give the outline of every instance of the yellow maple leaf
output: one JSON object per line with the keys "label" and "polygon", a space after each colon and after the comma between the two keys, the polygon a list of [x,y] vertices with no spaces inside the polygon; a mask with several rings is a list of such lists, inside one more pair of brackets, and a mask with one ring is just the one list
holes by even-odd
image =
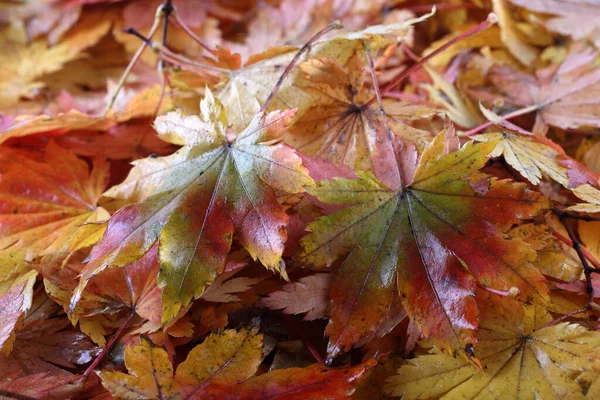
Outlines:
{"label": "yellow maple leaf", "polygon": [[161,399],[200,398],[210,392],[211,386],[232,385],[245,381],[253,375],[263,358],[262,334],[258,334],[256,330],[243,329],[238,332],[234,329],[212,334],[201,344],[195,347],[188,355],[187,359],[177,367],[175,372],[166,350],[152,344],[149,340],[142,338],[140,344],[129,346],[125,351],[125,364],[130,373],[126,374],[119,372],[103,371],[99,373],[103,385],[116,397],[135,400],[160,398]]}
{"label": "yellow maple leaf", "polygon": [[583,399],[582,388],[573,380],[573,375],[586,371],[600,371],[600,333],[589,331],[581,325],[565,322],[549,326],[545,326],[554,319],[545,308],[535,305],[522,305],[509,298],[502,298],[495,295],[478,293],[478,297],[485,306],[481,309],[481,324],[479,330],[479,342],[474,352],[484,365],[484,371],[480,371],[463,359],[437,353],[417,357],[398,369],[398,375],[388,379],[387,393],[400,396],[404,399],[486,399],[490,398],[505,399]]}

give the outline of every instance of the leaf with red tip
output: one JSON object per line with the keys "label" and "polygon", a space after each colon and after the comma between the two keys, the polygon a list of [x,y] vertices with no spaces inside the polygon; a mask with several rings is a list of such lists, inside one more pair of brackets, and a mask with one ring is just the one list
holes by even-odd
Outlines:
{"label": "leaf with red tip", "polygon": [[340,257],[344,261],[336,273],[330,294],[332,304],[330,321],[326,331],[330,338],[329,357],[360,343],[381,325],[398,289],[407,313],[417,323],[423,334],[444,350],[460,350],[475,343],[478,311],[473,297],[476,284],[500,290],[507,290],[516,285],[521,291],[521,299],[545,303],[548,299],[548,289],[541,274],[531,263],[536,253],[520,240],[511,240],[503,236],[502,231],[524,219],[530,218],[548,206],[547,201],[521,184],[487,178],[485,194],[473,191],[467,178],[483,167],[496,143],[475,144],[470,142],[457,151],[444,156],[445,133],[441,133],[422,156],[412,183],[396,190],[388,188],[368,173],[358,173],[358,180],[337,179],[323,182],[309,191],[325,203],[351,206],[317,220],[308,226],[310,234],[303,239],[304,259],[316,265],[330,265]]}
{"label": "leaf with red tip", "polygon": [[328,368],[319,364],[314,364],[304,368],[290,368],[275,370],[250,379],[230,389],[224,389],[219,398],[226,399],[261,400],[265,399],[284,400],[327,399],[340,399],[349,398],[354,392],[360,383],[366,378],[368,372],[377,364],[373,359],[363,364],[338,368]]}
{"label": "leaf with red tip", "polygon": [[545,136],[532,134],[519,128],[480,105],[481,110],[490,121],[503,127],[502,132],[481,134],[474,137],[474,140],[483,142],[494,141],[499,142],[490,156],[495,157],[503,155],[505,160],[526,179],[534,185],[539,184],[544,174],[567,188],[571,188],[587,183],[596,184],[599,179],[598,175],[567,155],[563,148]]}
{"label": "leaf with red tip", "polygon": [[160,262],[159,285],[163,290],[164,321],[169,321],[194,298],[200,297],[206,287],[223,270],[234,232],[245,249],[265,266],[286,276],[282,255],[285,241],[288,217],[282,205],[278,203],[274,189],[290,193],[299,193],[312,182],[295,151],[279,142],[294,111],[258,114],[242,132],[233,132],[229,130],[226,112],[221,104],[209,91],[201,104],[201,117],[184,115],[179,111],[157,118],[155,126],[162,139],[184,147],[171,156],[138,160],[125,182],[112,188],[106,194],[115,198],[138,202],[122,209],[111,218],[104,236],[91,252],[88,264],[82,273],[82,280],[72,299],[72,309],[76,304],[88,280],[108,267],[121,267],[139,259],[158,241]]}

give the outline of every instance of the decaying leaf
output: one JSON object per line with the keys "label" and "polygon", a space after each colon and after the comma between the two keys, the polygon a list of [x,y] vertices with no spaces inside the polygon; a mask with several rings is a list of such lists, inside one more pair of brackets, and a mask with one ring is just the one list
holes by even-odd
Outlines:
{"label": "decaying leaf", "polygon": [[256,400],[268,398],[278,399],[339,398],[351,395],[360,382],[366,377],[366,372],[376,364],[372,361],[357,366],[334,369],[327,368],[316,364],[307,368],[293,368],[276,370],[252,378],[263,356],[262,335],[253,330],[244,329],[238,332],[234,330],[227,330],[220,334],[213,334],[190,352],[186,360],[178,366],[175,372],[165,350],[154,345],[143,337],[140,344],[128,347],[125,356],[125,362],[130,374],[105,371],[100,373],[103,384],[113,395],[127,399],[153,398],[168,399],[193,399],[208,398]]}
{"label": "decaying leaf", "polygon": [[305,368],[290,368],[275,370],[252,378],[236,386],[233,391],[223,387],[222,399],[232,399],[241,398],[246,400],[281,399],[299,400],[324,398],[347,398],[353,394],[357,387],[366,377],[369,370],[376,364],[371,360],[363,364],[339,368],[328,368],[318,364],[314,364]]}
{"label": "decaying leaf", "polygon": [[53,393],[58,397],[68,397],[79,389],[80,377],[70,372],[77,367],[89,363],[95,355],[99,354],[99,349],[82,333],[69,329],[71,325],[67,319],[58,315],[59,306],[52,302],[43,292],[33,297],[32,306],[25,317],[21,326],[15,334],[16,338],[9,356],[0,353],[0,388],[19,394],[49,394]]}
{"label": "decaying leaf", "polygon": [[326,317],[326,313],[328,306],[328,293],[332,278],[331,274],[320,273],[301,278],[296,282],[286,284],[281,291],[273,292],[267,297],[261,300],[261,304],[270,309],[282,309],[284,313],[291,314],[295,314],[306,313],[304,320],[312,320]]}
{"label": "decaying leaf", "polygon": [[[69,314],[69,318],[74,325],[79,321],[82,331],[90,336],[96,343],[105,344],[104,334],[111,329],[104,329],[102,325],[105,320],[94,316],[112,317],[135,312],[144,321],[148,321],[159,327],[162,314],[161,293],[157,285],[157,278],[159,266],[157,254],[159,249],[155,246],[140,259],[120,269],[108,269],[90,279],[76,307]],[[68,311],[71,297],[78,284],[78,277],[85,265],[74,259],[62,267],[55,264],[48,265],[41,271],[45,278],[44,283],[48,295]]]}
{"label": "decaying leaf", "polygon": [[240,271],[235,267],[230,270],[227,267],[204,292],[201,297],[202,299],[207,301],[221,303],[236,302],[241,300],[239,296],[240,294],[249,290],[255,285],[262,281],[263,277],[234,276]]}

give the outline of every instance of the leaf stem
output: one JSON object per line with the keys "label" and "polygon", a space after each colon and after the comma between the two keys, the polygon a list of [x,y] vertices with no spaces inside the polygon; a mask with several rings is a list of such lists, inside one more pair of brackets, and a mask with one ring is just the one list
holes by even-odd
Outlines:
{"label": "leaf stem", "polygon": [[95,359],[86,370],[83,375],[87,378],[92,373],[95,368],[109,351],[120,336],[131,320],[135,314],[134,309],[131,309],[129,314],[125,320],[121,325],[118,330],[114,333],[109,341],[105,346],[102,351]]}
{"label": "leaf stem", "polygon": [[[133,68],[139,60],[142,54],[148,45],[148,43],[145,39],[144,42],[136,52],[120,78],[116,88],[111,96],[109,101],[105,109],[103,114],[106,115],[111,109],[120,91],[124,85],[126,80],[130,74]],[[158,29],[160,23],[161,17],[161,11],[162,6],[159,6],[154,22],[149,32],[149,37],[152,37]]]}
{"label": "leaf stem", "polygon": [[176,11],[174,14],[174,22],[181,28],[195,41],[202,47],[209,52],[209,53],[214,54],[214,50],[211,49],[203,40],[199,38],[179,16],[179,15]]}
{"label": "leaf stem", "polygon": [[[523,115],[539,110],[539,105],[535,104],[530,106],[520,109],[500,117],[505,121]],[[463,133],[464,136],[472,136],[497,123],[490,121],[488,121],[470,130]]]}
{"label": "leaf stem", "polygon": [[[160,92],[159,97],[154,114],[154,120],[158,114],[160,110],[161,104],[163,100],[165,92],[165,88],[168,81],[166,70],[166,64],[164,59],[159,59],[157,66],[160,82]],[[175,9],[172,4],[172,0],[166,0],[163,6],[163,15],[162,46],[166,48],[168,33],[168,26],[169,16],[175,12]]]}
{"label": "leaf stem", "polygon": [[539,330],[545,329],[546,328],[557,324],[571,317],[576,315],[587,311],[591,308],[587,305],[585,306],[580,308],[563,315],[553,320],[542,326]]}
{"label": "leaf stem", "polygon": [[318,352],[299,327],[297,323],[293,319],[293,317],[284,314],[284,319],[286,323],[290,326],[299,337],[302,341],[304,345],[309,351],[315,360],[320,364],[325,365],[325,360]]}
{"label": "leaf stem", "polygon": [[[600,261],[595,258],[585,247],[581,246],[581,251],[587,260],[595,267],[593,272],[600,272]],[[575,244],[568,238],[565,237],[560,233],[556,231],[553,231],[553,235],[562,242],[571,247],[575,248]]]}
{"label": "leaf stem", "polygon": [[[431,59],[444,51],[453,45],[463,40],[468,37],[485,30],[491,27],[497,22],[498,18],[494,13],[490,13],[488,17],[485,21],[473,28],[452,39],[417,62],[410,67],[403,71],[380,91],[384,94],[397,86],[407,77],[414,72],[418,70]],[[368,106],[377,100],[375,96],[374,96],[364,104]]]}
{"label": "leaf stem", "polygon": [[299,50],[291,61],[287,66],[283,72],[275,86],[261,108],[260,112],[264,112],[268,107],[280,88],[284,80],[287,76],[302,54],[306,52],[314,43],[317,40],[322,36],[334,29],[341,29],[342,25],[339,21],[335,21],[318,32]]}
{"label": "leaf stem", "polygon": [[[600,269],[591,267],[585,254],[590,254],[583,247],[576,235],[572,227],[569,223],[569,217],[568,215],[557,210],[553,210],[558,217],[565,228],[568,234],[573,248],[577,253],[581,263],[584,269],[584,273],[586,281],[586,290],[588,297],[588,306],[593,303],[594,291],[591,275],[594,272],[599,273]],[[597,268],[600,264],[594,264]],[[556,237],[557,232],[554,232]],[[592,257],[593,260],[598,261]]]}
{"label": "leaf stem", "polygon": [[415,13],[428,12],[434,7],[438,10],[450,10],[470,8],[481,8],[476,5],[472,3],[453,4],[443,3],[439,3],[435,4],[419,5],[402,8],[411,11]]}
{"label": "leaf stem", "polygon": [[394,141],[393,134],[390,129],[385,110],[383,105],[380,91],[375,71],[374,63],[371,54],[369,45],[367,43],[363,43],[363,47],[364,53],[369,65],[370,74],[372,78],[372,82],[375,93],[375,97],[377,100],[381,117],[388,141],[388,143],[394,156],[394,160],[396,165],[395,172],[398,188],[403,187],[403,182],[394,146]]}
{"label": "leaf stem", "polygon": [[141,39],[147,45],[157,52],[161,58],[170,63],[184,67],[184,64],[191,65],[204,70],[209,70],[221,73],[230,73],[230,70],[196,62],[180,54],[175,53],[160,44],[149,39],[133,28],[129,28],[124,31]]}

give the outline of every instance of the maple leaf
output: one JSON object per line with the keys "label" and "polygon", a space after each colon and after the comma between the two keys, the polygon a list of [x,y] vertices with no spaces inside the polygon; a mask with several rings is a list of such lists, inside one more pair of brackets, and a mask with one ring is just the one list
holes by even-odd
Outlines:
{"label": "maple leaf", "polygon": [[31,116],[22,116],[4,131],[0,134],[0,144],[8,140],[41,133],[51,133],[55,135],[63,134],[69,131],[82,130],[107,130],[115,125],[115,121],[102,117],[94,117],[76,110],[71,110],[52,117],[47,115]]}
{"label": "maple leaf", "polygon": [[492,68],[488,76],[495,87],[495,92],[488,88],[480,89],[474,89],[470,92],[482,100],[493,100],[499,97],[507,104],[523,107],[523,113],[537,111],[537,115],[539,127],[533,130],[535,134],[546,125],[551,125],[566,129],[577,128],[584,126],[600,126],[595,100],[600,89],[600,70],[589,66],[598,55],[596,50],[582,43],[575,43],[571,47],[567,56],[560,65],[540,70],[534,76],[502,66]]}
{"label": "maple leaf", "polygon": [[538,55],[537,49],[529,45],[522,40],[519,34],[520,33],[516,22],[511,18],[510,11],[505,0],[492,0],[493,8],[494,12],[498,15],[498,22],[501,29],[501,38],[502,40],[513,55],[522,63],[529,66],[534,62]]}
{"label": "maple leaf", "polygon": [[375,364],[374,359],[360,365],[337,368],[328,368],[316,363],[304,368],[289,368],[274,370],[259,376],[254,377],[239,384],[232,390],[224,387],[220,399],[238,399],[251,400],[274,399],[299,400],[310,399],[339,399],[348,398],[353,394],[357,387],[366,377],[368,372]]}
{"label": "maple leaf", "polygon": [[584,39],[591,36],[597,45],[600,40],[600,26],[598,19],[600,16],[600,5],[593,1],[582,0],[509,0],[511,3],[535,12],[555,15],[552,18],[541,20],[543,25],[549,29],[571,37],[576,40]]}
{"label": "maple leaf", "polygon": [[300,278],[297,282],[286,284],[281,291],[272,292],[268,297],[261,299],[261,304],[272,310],[282,309],[285,314],[295,314],[306,313],[304,319],[308,321],[323,318],[325,318],[328,305],[328,293],[331,282],[331,274],[321,273]]}
{"label": "maple leaf", "polygon": [[330,265],[338,258],[345,257],[331,287],[331,319],[326,331],[330,338],[328,350],[330,356],[347,349],[377,327],[393,301],[394,293],[398,290],[409,317],[416,322],[424,335],[431,338],[442,349],[462,349],[476,341],[477,309],[473,296],[476,284],[501,290],[517,287],[521,290],[521,299],[545,303],[549,296],[542,276],[530,263],[535,260],[535,252],[519,240],[511,240],[502,235],[501,230],[533,216],[547,206],[547,201],[539,195],[529,191],[524,185],[495,179],[487,179],[485,196],[472,190],[467,177],[483,167],[496,143],[475,144],[470,142],[454,153],[444,155],[445,133],[440,133],[422,156],[412,183],[397,189],[388,188],[368,173],[358,172],[358,180],[337,179],[323,182],[308,191],[326,203],[351,206],[309,224],[307,230],[311,233],[302,240],[304,260],[317,265]]}
{"label": "maple leaf", "polygon": [[[90,316],[118,314],[124,311],[134,311],[138,316],[159,326],[161,319],[162,310],[160,297],[161,293],[157,285],[157,277],[159,266],[157,255],[159,249],[155,246],[138,260],[120,269],[108,269],[90,279],[76,308],[69,313],[70,320],[74,325],[81,320],[81,327],[82,331],[92,337],[94,341],[101,344],[105,342],[103,335],[97,332],[105,332],[98,324],[102,325],[103,320],[97,321]],[[42,271],[46,291],[51,298],[61,305],[65,310],[69,310],[69,301],[78,283],[78,276],[85,265],[76,260],[72,260],[62,267],[54,263],[44,267]]]}
{"label": "maple leaf", "polygon": [[115,396],[127,399],[176,399],[180,398],[193,399],[205,398],[209,396],[213,387],[223,385],[234,385],[244,381],[254,374],[263,357],[262,335],[255,330],[243,329],[239,331],[233,330],[226,330],[219,334],[212,334],[202,343],[190,351],[186,360],[178,366],[174,374],[172,364],[165,350],[152,344],[148,339],[142,337],[139,344],[127,347],[125,351],[125,365],[131,374],[126,374],[119,372],[101,371],[99,375],[105,388]]}
{"label": "maple leaf", "polygon": [[[233,62],[225,78],[216,87],[216,94],[226,108],[230,117],[229,123],[236,129],[244,128],[269,97],[272,89],[285,69],[295,57],[299,49],[291,45],[281,47],[272,47],[262,53],[252,55],[242,68],[239,57]],[[375,52],[402,39],[414,24],[429,18],[433,14],[427,14],[421,17],[394,24],[372,26],[361,31],[352,32],[314,43],[307,52],[300,57],[300,62],[316,58],[329,58],[344,66],[356,51],[362,51],[364,45],[368,45],[371,51]],[[313,98],[296,84],[299,72],[297,68],[293,68],[273,99],[268,110],[295,108],[298,118],[312,105]]]}
{"label": "maple leaf", "polygon": [[0,183],[0,196],[2,203],[0,218],[2,238],[0,240],[0,293],[17,277],[31,269],[30,262],[43,256],[49,259],[59,259],[67,255],[73,242],[82,241],[90,232],[88,222],[95,222],[108,218],[107,211],[97,206],[97,202],[107,182],[108,166],[104,160],[96,159],[90,172],[87,163],[54,143],[50,143],[41,157],[23,151],[7,148],[0,150],[0,172],[2,176]]}
{"label": "maple leaf", "polygon": [[482,106],[481,106],[481,110],[489,120],[500,125],[507,125],[502,132],[481,134],[474,137],[474,140],[485,142],[497,140],[498,144],[490,156],[495,157],[503,155],[506,161],[526,179],[534,185],[539,184],[543,173],[568,189],[587,183],[597,183],[599,176],[586,168],[577,161],[568,156],[560,146],[544,136],[531,134],[526,131],[520,130],[516,132],[511,130],[512,127],[518,128]]}
{"label": "maple leaf", "polygon": [[364,101],[365,93],[361,91],[364,79],[363,65],[358,56],[354,55],[348,60],[347,71],[330,58],[315,58],[301,64],[300,69],[304,75],[304,80],[298,85],[314,96],[311,108],[297,121],[293,124],[285,141],[306,154],[324,158],[338,164],[345,164],[357,170],[373,171],[378,178],[390,185],[396,184],[397,169],[392,139],[393,133],[416,140],[428,137],[428,133],[397,121],[393,117],[412,119],[432,115],[434,110],[418,105],[410,105],[397,102],[384,105],[387,116],[382,114],[377,104],[370,105]]}
{"label": "maple leaf", "polygon": [[237,134],[227,130],[227,114],[219,101],[209,91],[201,104],[202,117],[183,115],[180,111],[157,118],[155,126],[161,138],[184,147],[171,156],[138,160],[126,181],[105,193],[112,197],[139,202],[122,209],[110,219],[104,238],[94,247],[89,258],[90,262],[82,272],[82,280],[72,299],[72,307],[76,304],[87,280],[108,267],[120,267],[138,259],[158,241],[161,266],[159,274],[159,286],[163,288],[164,322],[172,319],[180,309],[202,294],[206,286],[223,270],[234,232],[253,258],[258,260],[269,269],[278,271],[286,278],[284,266],[281,256],[286,238],[287,213],[277,201],[273,188],[289,193],[298,193],[312,183],[295,152],[279,142],[293,111],[256,115],[248,127]]}
{"label": "maple leaf", "polygon": [[241,276],[235,277],[241,267],[242,269],[245,264],[237,265],[233,264],[232,266],[228,265],[224,271],[211,283],[202,295],[201,298],[206,301],[222,303],[242,301],[238,295],[251,289],[256,284],[262,281],[264,277],[251,277]]}
{"label": "maple leaf", "polygon": [[583,326],[566,322],[547,326],[553,319],[546,309],[536,305],[522,305],[509,298],[503,298],[493,295],[478,295],[481,299],[481,322],[477,355],[485,367],[485,371],[480,371],[463,359],[441,354],[419,356],[400,368],[397,375],[389,379],[386,389],[391,394],[407,399],[445,399],[462,398],[467,399],[486,398],[521,399],[550,398],[567,399],[583,399],[582,388],[573,380],[573,373],[587,371],[597,371],[600,366],[598,348],[600,344],[599,333],[587,331]]}
{"label": "maple leaf", "polygon": [[[160,97],[160,89],[158,85],[154,85],[146,89],[129,94],[124,91],[117,98],[117,102],[106,115],[101,116],[93,115],[71,108],[67,111],[58,113],[54,115],[21,115],[6,128],[0,135],[0,143],[34,135],[39,138],[43,133],[47,137],[56,137],[58,142],[77,149],[79,154],[94,155],[98,152],[98,147],[105,147],[104,152],[111,158],[129,158],[135,151],[145,147],[150,147],[159,151],[173,147],[169,144],[156,138],[154,131],[147,122],[147,117],[154,117]],[[158,112],[166,112],[173,109],[173,103],[164,98]],[[90,135],[94,130],[105,134],[100,138]],[[97,146],[100,139],[105,141],[102,146]]]}
{"label": "maple leaf", "polygon": [[[599,298],[598,266],[600,181],[594,165],[599,149],[593,130],[600,127],[598,57],[600,26],[593,18],[599,8],[587,0],[534,0],[452,1],[436,5],[441,12],[435,15],[421,2],[374,0],[206,0],[0,0],[0,46],[4,53],[0,77],[0,398],[264,399],[361,398],[595,398],[600,387],[600,334],[584,330],[596,327],[594,302]],[[345,367],[326,368],[340,353],[352,349]],[[468,131],[459,139],[450,120]],[[488,9],[494,11],[484,23],[474,24]],[[475,106],[477,99],[503,115]],[[560,208],[541,217],[552,201]]]}
{"label": "maple leaf", "polygon": [[567,209],[572,211],[592,213],[596,213],[600,212],[600,190],[593,186],[588,184],[584,184],[576,187],[572,190],[573,194],[579,198],[585,201],[587,203],[579,203],[568,207]]}
{"label": "maple leaf", "polygon": [[375,365],[374,359],[357,366],[338,368],[327,368],[317,364],[304,368],[289,368],[271,371],[253,378],[263,357],[262,335],[255,330],[242,329],[239,333],[234,330],[226,330],[220,334],[211,334],[206,340],[191,351],[185,361],[178,366],[175,372],[165,350],[142,338],[140,344],[128,347],[125,353],[125,363],[130,373],[103,371],[99,373],[103,384],[113,395],[127,399],[153,398],[168,399],[193,399],[208,398],[256,400],[270,398],[302,399],[311,398],[341,398],[351,395],[370,369]]}
{"label": "maple leaf", "polygon": [[573,187],[569,168],[561,164],[561,157],[565,160],[570,159],[564,152],[562,148],[544,136],[536,135],[526,135],[505,130],[502,132],[481,134],[474,137],[474,140],[485,142],[492,141],[498,143],[491,156],[496,157],[503,155],[507,163],[517,170],[522,176],[534,185],[538,185],[545,174],[568,189]]}
{"label": "maple leaf", "polygon": [[[49,390],[58,389],[62,383],[62,389],[68,389],[67,383],[73,383],[78,377],[70,372],[78,365],[87,364],[100,350],[82,333],[66,329],[71,325],[67,318],[57,315],[60,307],[49,299],[42,291],[41,292],[33,298],[32,305],[24,319],[22,324],[15,334],[16,338],[10,356],[0,354],[0,388],[10,390],[12,385],[20,389],[17,393],[27,389],[16,386],[17,383],[30,383],[36,379],[40,379],[40,386],[35,386],[41,390],[45,387]],[[57,383],[54,387],[50,379],[54,379]]]}
{"label": "maple leaf", "polygon": [[0,297],[0,318],[3,322],[3,326],[0,329],[0,348],[5,354],[9,354],[15,338],[14,331],[18,326],[24,314],[31,306],[33,290],[33,285],[35,282],[36,275],[35,271],[31,271],[14,282],[11,288]]}

